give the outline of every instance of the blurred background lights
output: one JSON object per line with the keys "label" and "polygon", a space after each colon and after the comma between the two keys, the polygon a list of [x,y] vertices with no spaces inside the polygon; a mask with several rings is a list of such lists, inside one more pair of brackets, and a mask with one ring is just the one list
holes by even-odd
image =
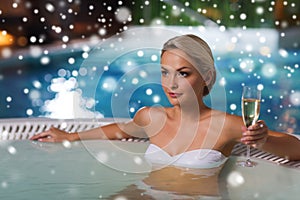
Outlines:
{"label": "blurred background lights", "polygon": [[42,85],[40,81],[36,80],[34,81],[32,82],[34,83],[32,83],[34,87],[38,89],[42,87]]}
{"label": "blurred background lights", "polygon": [[233,111],[237,109],[237,108],[236,104],[231,104],[230,107],[231,110]]}
{"label": "blurred background lights", "polygon": [[40,98],[41,97],[41,93],[37,90],[31,90],[29,94],[29,98],[32,100],[36,100]]}
{"label": "blurred background lights", "polygon": [[62,41],[66,43],[67,42],[69,41],[69,37],[65,35],[65,36],[62,37]]}
{"label": "blurred background lights", "polygon": [[70,149],[71,147],[71,142],[67,141],[69,140],[64,140],[62,143],[62,144],[65,148]]}
{"label": "blurred background lights", "polygon": [[151,21],[151,25],[156,26],[162,25],[161,26],[165,25],[164,19],[163,21],[161,18],[156,18]]}
{"label": "blurred background lights", "polygon": [[136,109],[134,107],[130,107],[129,110],[131,113],[134,113]]}
{"label": "blurred background lights", "polygon": [[127,65],[130,66],[132,65],[132,61],[127,61]]}
{"label": "blurred background lights", "polygon": [[240,69],[244,72],[248,73],[252,72],[255,67],[253,60],[247,58],[243,59],[240,63]]}
{"label": "blurred background lights", "polygon": [[266,41],[266,37],[261,36],[259,39],[260,44],[261,43],[265,43]]}
{"label": "blurred background lights", "polygon": [[139,156],[135,156],[134,158],[134,162],[138,165],[140,165],[144,162],[143,161]]}
{"label": "blurred background lights", "polygon": [[139,73],[140,77],[145,78],[146,78],[148,74],[147,73],[146,71],[143,70],[139,71]]}
{"label": "blurred background lights", "polygon": [[134,86],[135,85],[139,83],[139,82],[138,78],[133,78],[131,82]]}
{"label": "blurred background lights", "polygon": [[102,28],[101,27],[98,31],[99,35],[103,36],[106,35],[106,29]]}
{"label": "blurred background lights", "polygon": [[66,70],[62,68],[58,70],[57,75],[61,77],[63,77],[67,75],[67,70]]}
{"label": "blurred background lights", "polygon": [[15,155],[17,152],[16,148],[12,146],[8,146],[8,148],[7,149],[10,154]]}
{"label": "blurred background lights", "polygon": [[251,44],[247,44],[245,47],[246,51],[250,52],[251,51],[253,50],[253,46]]}
{"label": "blurred background lights", "polygon": [[295,106],[300,106],[300,92],[299,91],[295,91],[297,92],[292,93],[289,97],[290,102]]}
{"label": "blurred background lights", "polygon": [[91,109],[95,106],[96,102],[95,99],[91,98],[88,98],[85,105],[87,107],[85,108]]}
{"label": "blurred background lights", "polygon": [[224,26],[220,26],[219,30],[222,32],[226,31],[226,27]]}
{"label": "blurred background lights", "polygon": [[243,183],[244,185],[245,180],[241,173],[237,171],[234,171],[230,172],[230,173],[227,178],[227,182],[230,186],[234,187],[238,187],[242,185]]}
{"label": "blurred background lights", "polygon": [[2,181],[4,182],[1,182],[1,187],[3,188],[7,188],[8,186],[7,182],[6,181]]}
{"label": "blurred background lights", "polygon": [[146,91],[147,96],[148,95],[152,95],[153,92],[152,89],[148,88]]}
{"label": "blurred background lights", "polygon": [[262,69],[261,70],[265,78],[266,77],[270,78],[276,75],[277,71],[275,64],[271,63],[265,63],[262,67]]}
{"label": "blurred background lights", "polygon": [[235,37],[231,37],[231,42],[233,43],[237,43],[238,40],[237,37],[233,36]]}
{"label": "blurred background lights", "polygon": [[57,172],[53,169],[51,169],[50,172],[51,175],[53,175]]}
{"label": "blurred background lights", "polygon": [[23,94],[28,94],[29,93],[29,89],[28,88],[24,88],[23,92],[25,93]]}
{"label": "blurred background lights", "polygon": [[28,116],[32,116],[34,112],[33,111],[32,109],[28,109],[27,108],[26,113]]}
{"label": "blurred background lights", "polygon": [[260,6],[256,8],[256,13],[260,15],[262,15],[264,12],[264,8]]}
{"label": "blurred background lights", "polygon": [[129,9],[125,7],[118,8],[118,11],[116,13],[116,18],[119,22],[123,22],[128,20],[130,17],[131,13]]}
{"label": "blurred background lights", "polygon": [[97,160],[103,163],[106,163],[107,162],[109,157],[106,152],[102,151],[98,152],[98,154],[96,156]]}
{"label": "blurred background lights", "polygon": [[226,80],[223,76],[219,81],[219,85],[221,86],[225,86],[226,84]]}
{"label": "blurred background lights", "polygon": [[30,42],[34,43],[38,40],[37,39],[35,36],[31,36],[29,40],[30,40]]}
{"label": "blurred background lights", "polygon": [[159,103],[161,99],[160,100],[160,96],[156,95],[154,96],[153,97],[153,102],[155,103]]}
{"label": "blurred background lights", "polygon": [[266,56],[270,55],[271,51],[271,49],[269,47],[265,46],[264,46],[260,48],[259,51],[261,55]]}
{"label": "blurred background lights", "polygon": [[87,59],[89,55],[87,52],[83,52],[82,54],[82,58]]}
{"label": "blurred background lights", "polygon": [[257,87],[258,90],[263,90],[264,88],[263,84],[258,84]]}
{"label": "blurred background lights", "polygon": [[75,59],[72,57],[71,56],[68,60],[69,65],[70,64],[74,64],[75,63]]}
{"label": "blurred background lights", "polygon": [[279,54],[284,58],[288,57],[288,52],[284,49],[279,49]]}
{"label": "blurred background lights", "polygon": [[52,13],[53,11],[54,13],[55,9],[54,5],[50,3],[46,3],[46,5],[45,6],[47,11]]}
{"label": "blurred background lights", "polygon": [[41,47],[37,46],[30,46],[30,55],[33,57],[38,57],[42,54],[42,50]]}
{"label": "blurred background lights", "polygon": [[246,20],[247,16],[245,13],[241,13],[240,16],[241,21],[242,20]]}
{"label": "blurred background lights", "polygon": [[12,50],[9,48],[6,47],[1,50],[1,54],[3,58],[7,58],[11,57],[12,53]]}
{"label": "blurred background lights", "polygon": [[46,56],[43,56],[40,60],[40,61],[42,65],[46,65],[50,63],[50,58]]}
{"label": "blurred background lights", "polygon": [[66,122],[62,122],[60,125],[61,129],[63,129],[67,128],[68,124]]}
{"label": "blurred background lights", "polygon": [[73,77],[74,75],[74,77],[78,76],[78,71],[77,70],[73,70],[71,73]]}
{"label": "blurred background lights", "polygon": [[86,68],[84,67],[80,67],[79,72],[80,76],[86,76],[88,72]]}
{"label": "blurred background lights", "polygon": [[175,16],[179,16],[180,14],[180,9],[175,5],[173,5],[172,8],[172,15]]}
{"label": "blurred background lights", "polygon": [[144,56],[144,52],[141,50],[140,49],[137,53],[138,57],[143,57]]}
{"label": "blurred background lights", "polygon": [[106,90],[107,91],[112,91],[116,88],[117,84],[117,82],[115,78],[111,77],[106,77],[108,78],[105,78],[102,85],[102,89]]}
{"label": "blurred background lights", "polygon": [[10,45],[13,43],[13,36],[7,33],[8,32],[3,30],[2,32],[0,29],[0,46],[3,45],[1,46]]}
{"label": "blurred background lights", "polygon": [[12,98],[13,97],[10,96],[6,97],[6,101],[9,102],[13,101],[12,100]]}
{"label": "blurred background lights", "polygon": [[107,65],[103,67],[103,69],[104,71],[108,71],[109,69],[109,65],[108,67]]}
{"label": "blurred background lights", "polygon": [[151,58],[152,61],[154,62],[158,60],[158,56],[156,55],[152,55]]}

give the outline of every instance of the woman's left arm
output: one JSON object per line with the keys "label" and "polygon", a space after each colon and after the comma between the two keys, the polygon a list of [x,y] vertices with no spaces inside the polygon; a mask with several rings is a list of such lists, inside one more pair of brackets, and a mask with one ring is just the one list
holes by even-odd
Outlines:
{"label": "woman's left arm", "polygon": [[300,160],[300,140],[296,137],[292,135],[285,133],[278,132],[272,131],[269,130],[268,136],[266,141],[262,147],[261,149],[272,153],[281,157],[283,157],[289,160]]}
{"label": "woman's left arm", "polygon": [[292,135],[284,133],[269,130],[264,121],[260,120],[256,124],[249,127],[248,128],[244,127],[242,128],[243,134],[241,141],[242,143],[250,145],[254,147],[271,153],[278,156],[283,157],[289,160],[300,160],[300,140],[296,137]]}

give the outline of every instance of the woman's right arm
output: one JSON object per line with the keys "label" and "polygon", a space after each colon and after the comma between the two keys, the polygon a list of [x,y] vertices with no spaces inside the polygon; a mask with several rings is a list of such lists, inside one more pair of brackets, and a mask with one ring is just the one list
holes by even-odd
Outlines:
{"label": "woman's right arm", "polygon": [[72,141],[82,140],[105,139],[110,139],[110,140],[126,138],[135,137],[147,137],[144,132],[143,128],[137,125],[136,125],[134,121],[128,121],[130,122],[122,123],[114,123],[99,127],[84,131],[80,132],[69,133],[67,132],[54,127],[52,127],[48,130],[44,132],[37,134],[30,138],[30,140],[37,140],[43,142],[61,142],[65,140]]}
{"label": "woman's right arm", "polygon": [[61,142],[65,140],[72,141],[82,140],[105,139],[113,140],[116,139],[128,138],[135,137],[146,138],[147,136],[145,132],[144,128],[147,123],[145,124],[149,119],[144,119],[149,116],[144,114],[147,109],[142,109],[137,112],[133,120],[123,123],[114,123],[99,127],[84,131],[80,132],[71,133],[52,127],[48,130],[38,134],[31,137],[30,140],[37,140],[43,142]]}

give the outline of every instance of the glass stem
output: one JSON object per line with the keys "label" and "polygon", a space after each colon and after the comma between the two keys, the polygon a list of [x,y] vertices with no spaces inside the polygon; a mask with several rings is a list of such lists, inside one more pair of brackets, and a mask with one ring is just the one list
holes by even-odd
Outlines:
{"label": "glass stem", "polygon": [[250,145],[247,145],[247,160],[250,161]]}

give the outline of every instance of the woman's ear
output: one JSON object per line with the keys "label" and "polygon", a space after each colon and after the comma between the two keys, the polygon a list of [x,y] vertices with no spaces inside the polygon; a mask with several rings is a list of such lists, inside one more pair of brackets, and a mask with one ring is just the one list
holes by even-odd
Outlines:
{"label": "woman's ear", "polygon": [[207,86],[210,85],[211,81],[212,83],[213,78],[213,74],[212,70],[208,70],[210,71],[207,71],[205,75],[204,80]]}

